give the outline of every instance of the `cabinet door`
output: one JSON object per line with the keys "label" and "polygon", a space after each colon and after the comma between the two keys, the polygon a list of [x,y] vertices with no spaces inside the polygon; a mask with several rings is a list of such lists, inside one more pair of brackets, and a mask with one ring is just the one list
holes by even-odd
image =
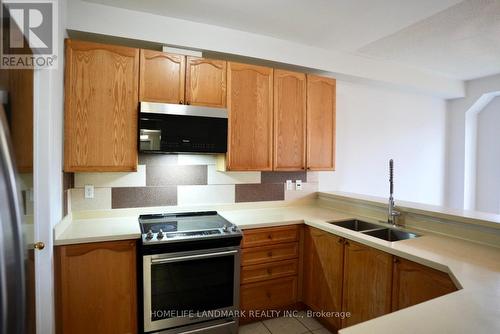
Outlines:
{"label": "cabinet door", "polygon": [[223,108],[226,107],[226,61],[214,60],[188,56],[186,64],[186,104]]}
{"label": "cabinet door", "polygon": [[272,151],[273,111],[273,68],[229,62],[228,67],[228,99],[229,119],[228,162],[227,169],[232,170],[254,170],[261,171],[272,170]]}
{"label": "cabinet door", "polygon": [[[303,296],[305,304],[315,311],[323,311],[340,312],[342,308],[343,261],[343,257],[344,249],[341,238],[315,228],[306,227],[304,235],[304,261]],[[340,329],[340,318],[333,317],[325,319],[335,328]]]}
{"label": "cabinet door", "polygon": [[391,312],[392,265],[392,255],[361,244],[350,241],[346,241],[345,246],[344,269],[343,311],[351,313],[351,317],[343,319],[343,323],[342,327],[350,326],[385,314]]}
{"label": "cabinet door", "polygon": [[71,40],[66,40],[65,89],[65,171],[69,172],[88,171],[135,171],[137,167],[137,146],[139,49]]}
{"label": "cabinet door", "polygon": [[137,333],[136,260],[136,243],[133,239],[128,241],[105,242],[60,246],[55,248],[56,290],[56,305],[57,333],[62,334],[114,333],[118,334]]}
{"label": "cabinet door", "polygon": [[305,73],[300,73],[282,70],[274,70],[274,170],[292,171],[305,169],[306,159],[306,78]]}
{"label": "cabinet door", "polygon": [[252,319],[248,311],[257,311],[283,309],[294,309],[297,302],[298,291],[297,290],[297,276],[291,276],[289,277],[275,279],[241,285],[240,294],[240,309],[246,313],[246,317],[241,319],[243,322],[247,322]]}
{"label": "cabinet door", "polygon": [[139,97],[140,101],[158,102],[167,103],[184,104],[185,67],[185,56],[181,55],[165,53],[164,52],[141,49],[140,64],[140,92]]}
{"label": "cabinet door", "polygon": [[307,168],[311,170],[335,170],[335,119],[336,97],[336,81],[333,79],[312,75],[307,75]]}
{"label": "cabinet door", "polygon": [[24,69],[22,70],[8,71],[9,81],[9,96],[10,110],[15,111],[10,114],[10,127],[13,149],[15,156],[17,168],[20,173],[28,173],[33,171],[33,78],[34,74],[32,69]]}
{"label": "cabinet door", "polygon": [[395,311],[450,293],[457,290],[456,286],[450,278],[448,274],[422,265],[411,261],[396,257],[394,266],[392,310]]}

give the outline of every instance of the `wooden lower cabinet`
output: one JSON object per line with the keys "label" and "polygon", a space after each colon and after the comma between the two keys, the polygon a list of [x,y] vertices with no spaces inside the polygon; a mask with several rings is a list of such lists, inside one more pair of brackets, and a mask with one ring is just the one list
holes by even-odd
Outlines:
{"label": "wooden lower cabinet", "polygon": [[289,276],[297,276],[299,263],[298,259],[290,259],[292,260],[279,261],[254,265],[243,266],[241,269],[241,282],[242,284],[255,282],[277,278]]}
{"label": "wooden lower cabinet", "polygon": [[299,246],[297,242],[293,242],[289,243],[279,244],[258,247],[248,248],[242,248],[242,265],[251,265],[270,262],[279,261],[292,258],[297,258],[299,255]]}
{"label": "wooden lower cabinet", "polygon": [[243,230],[242,253],[240,279],[241,283],[240,290],[240,309],[246,313],[240,318],[240,322],[245,323],[262,318],[255,311],[294,309],[297,305],[299,297],[299,281],[301,277],[301,264],[299,255],[301,227],[297,225]]}
{"label": "wooden lower cabinet", "polygon": [[393,259],[392,255],[364,245],[350,241],[345,241],[345,248],[344,265],[343,296],[342,307],[343,311],[352,313],[350,317],[346,317],[342,322],[342,327],[347,327],[391,312],[392,267],[393,265]]}
{"label": "wooden lower cabinet", "polygon": [[[343,239],[332,234],[315,228],[306,227],[304,233],[304,256],[303,301],[314,311],[319,311],[340,312],[342,307],[343,256],[344,252]],[[334,317],[322,319],[335,329],[340,329],[341,324],[340,318]]]}
{"label": "wooden lower cabinet", "polygon": [[130,334],[137,333],[136,240],[127,240],[125,241],[102,242],[59,246],[55,247],[56,311],[56,333],[61,334],[100,334]]}
{"label": "wooden lower cabinet", "polygon": [[242,247],[245,248],[258,246],[265,245],[269,245],[286,242],[294,242],[298,240],[299,236],[299,225],[293,225],[289,226],[282,226],[265,228],[261,228],[246,230],[244,232],[244,238],[242,242]]}
{"label": "wooden lower cabinet", "polygon": [[396,311],[455,291],[458,290],[448,274],[402,258],[395,258],[394,269],[393,268],[394,275],[392,299],[392,311]]}
{"label": "wooden lower cabinet", "polygon": [[[331,312],[333,316],[319,319],[328,329],[335,331],[457,290],[448,274],[404,259],[398,258],[390,254],[313,227],[296,225],[277,227],[245,230],[242,246],[241,291],[241,309],[245,311],[254,310],[284,309],[304,305],[317,312]],[[334,313],[349,312],[350,316],[342,319]],[[243,318],[244,323],[257,318]]]}
{"label": "wooden lower cabinet", "polygon": [[291,276],[284,278],[276,279],[242,285],[240,291],[241,309],[247,311],[254,311],[267,310],[281,308],[285,306],[292,305],[297,301],[297,276]]}

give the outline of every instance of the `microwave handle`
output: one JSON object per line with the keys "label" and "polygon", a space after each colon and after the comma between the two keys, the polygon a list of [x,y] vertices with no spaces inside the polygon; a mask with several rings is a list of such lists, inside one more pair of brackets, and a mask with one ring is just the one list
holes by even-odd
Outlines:
{"label": "microwave handle", "polygon": [[193,255],[181,256],[177,257],[161,259],[153,259],[151,260],[151,264],[160,264],[176,262],[192,260],[198,259],[209,258],[224,256],[235,254],[239,251],[236,250],[232,250],[228,251],[218,252],[212,253]]}

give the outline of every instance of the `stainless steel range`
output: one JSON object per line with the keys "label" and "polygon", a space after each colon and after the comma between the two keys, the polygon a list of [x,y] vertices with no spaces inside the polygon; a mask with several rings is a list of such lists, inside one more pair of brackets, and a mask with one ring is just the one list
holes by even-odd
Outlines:
{"label": "stainless steel range", "polygon": [[139,219],[142,235],[142,243],[139,247],[143,273],[141,287],[143,298],[142,311],[143,317],[142,325],[143,333],[171,333],[236,334],[238,329],[239,279],[241,230],[213,211],[166,214],[140,215]]}

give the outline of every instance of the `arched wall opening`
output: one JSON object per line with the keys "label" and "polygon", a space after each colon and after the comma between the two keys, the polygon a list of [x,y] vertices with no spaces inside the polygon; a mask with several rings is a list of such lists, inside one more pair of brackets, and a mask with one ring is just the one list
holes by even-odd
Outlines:
{"label": "arched wall opening", "polygon": [[465,115],[465,141],[464,164],[464,193],[463,206],[465,210],[476,210],[477,196],[477,173],[478,127],[478,116],[494,99],[500,96],[500,91],[494,91],[482,95],[467,111]]}

